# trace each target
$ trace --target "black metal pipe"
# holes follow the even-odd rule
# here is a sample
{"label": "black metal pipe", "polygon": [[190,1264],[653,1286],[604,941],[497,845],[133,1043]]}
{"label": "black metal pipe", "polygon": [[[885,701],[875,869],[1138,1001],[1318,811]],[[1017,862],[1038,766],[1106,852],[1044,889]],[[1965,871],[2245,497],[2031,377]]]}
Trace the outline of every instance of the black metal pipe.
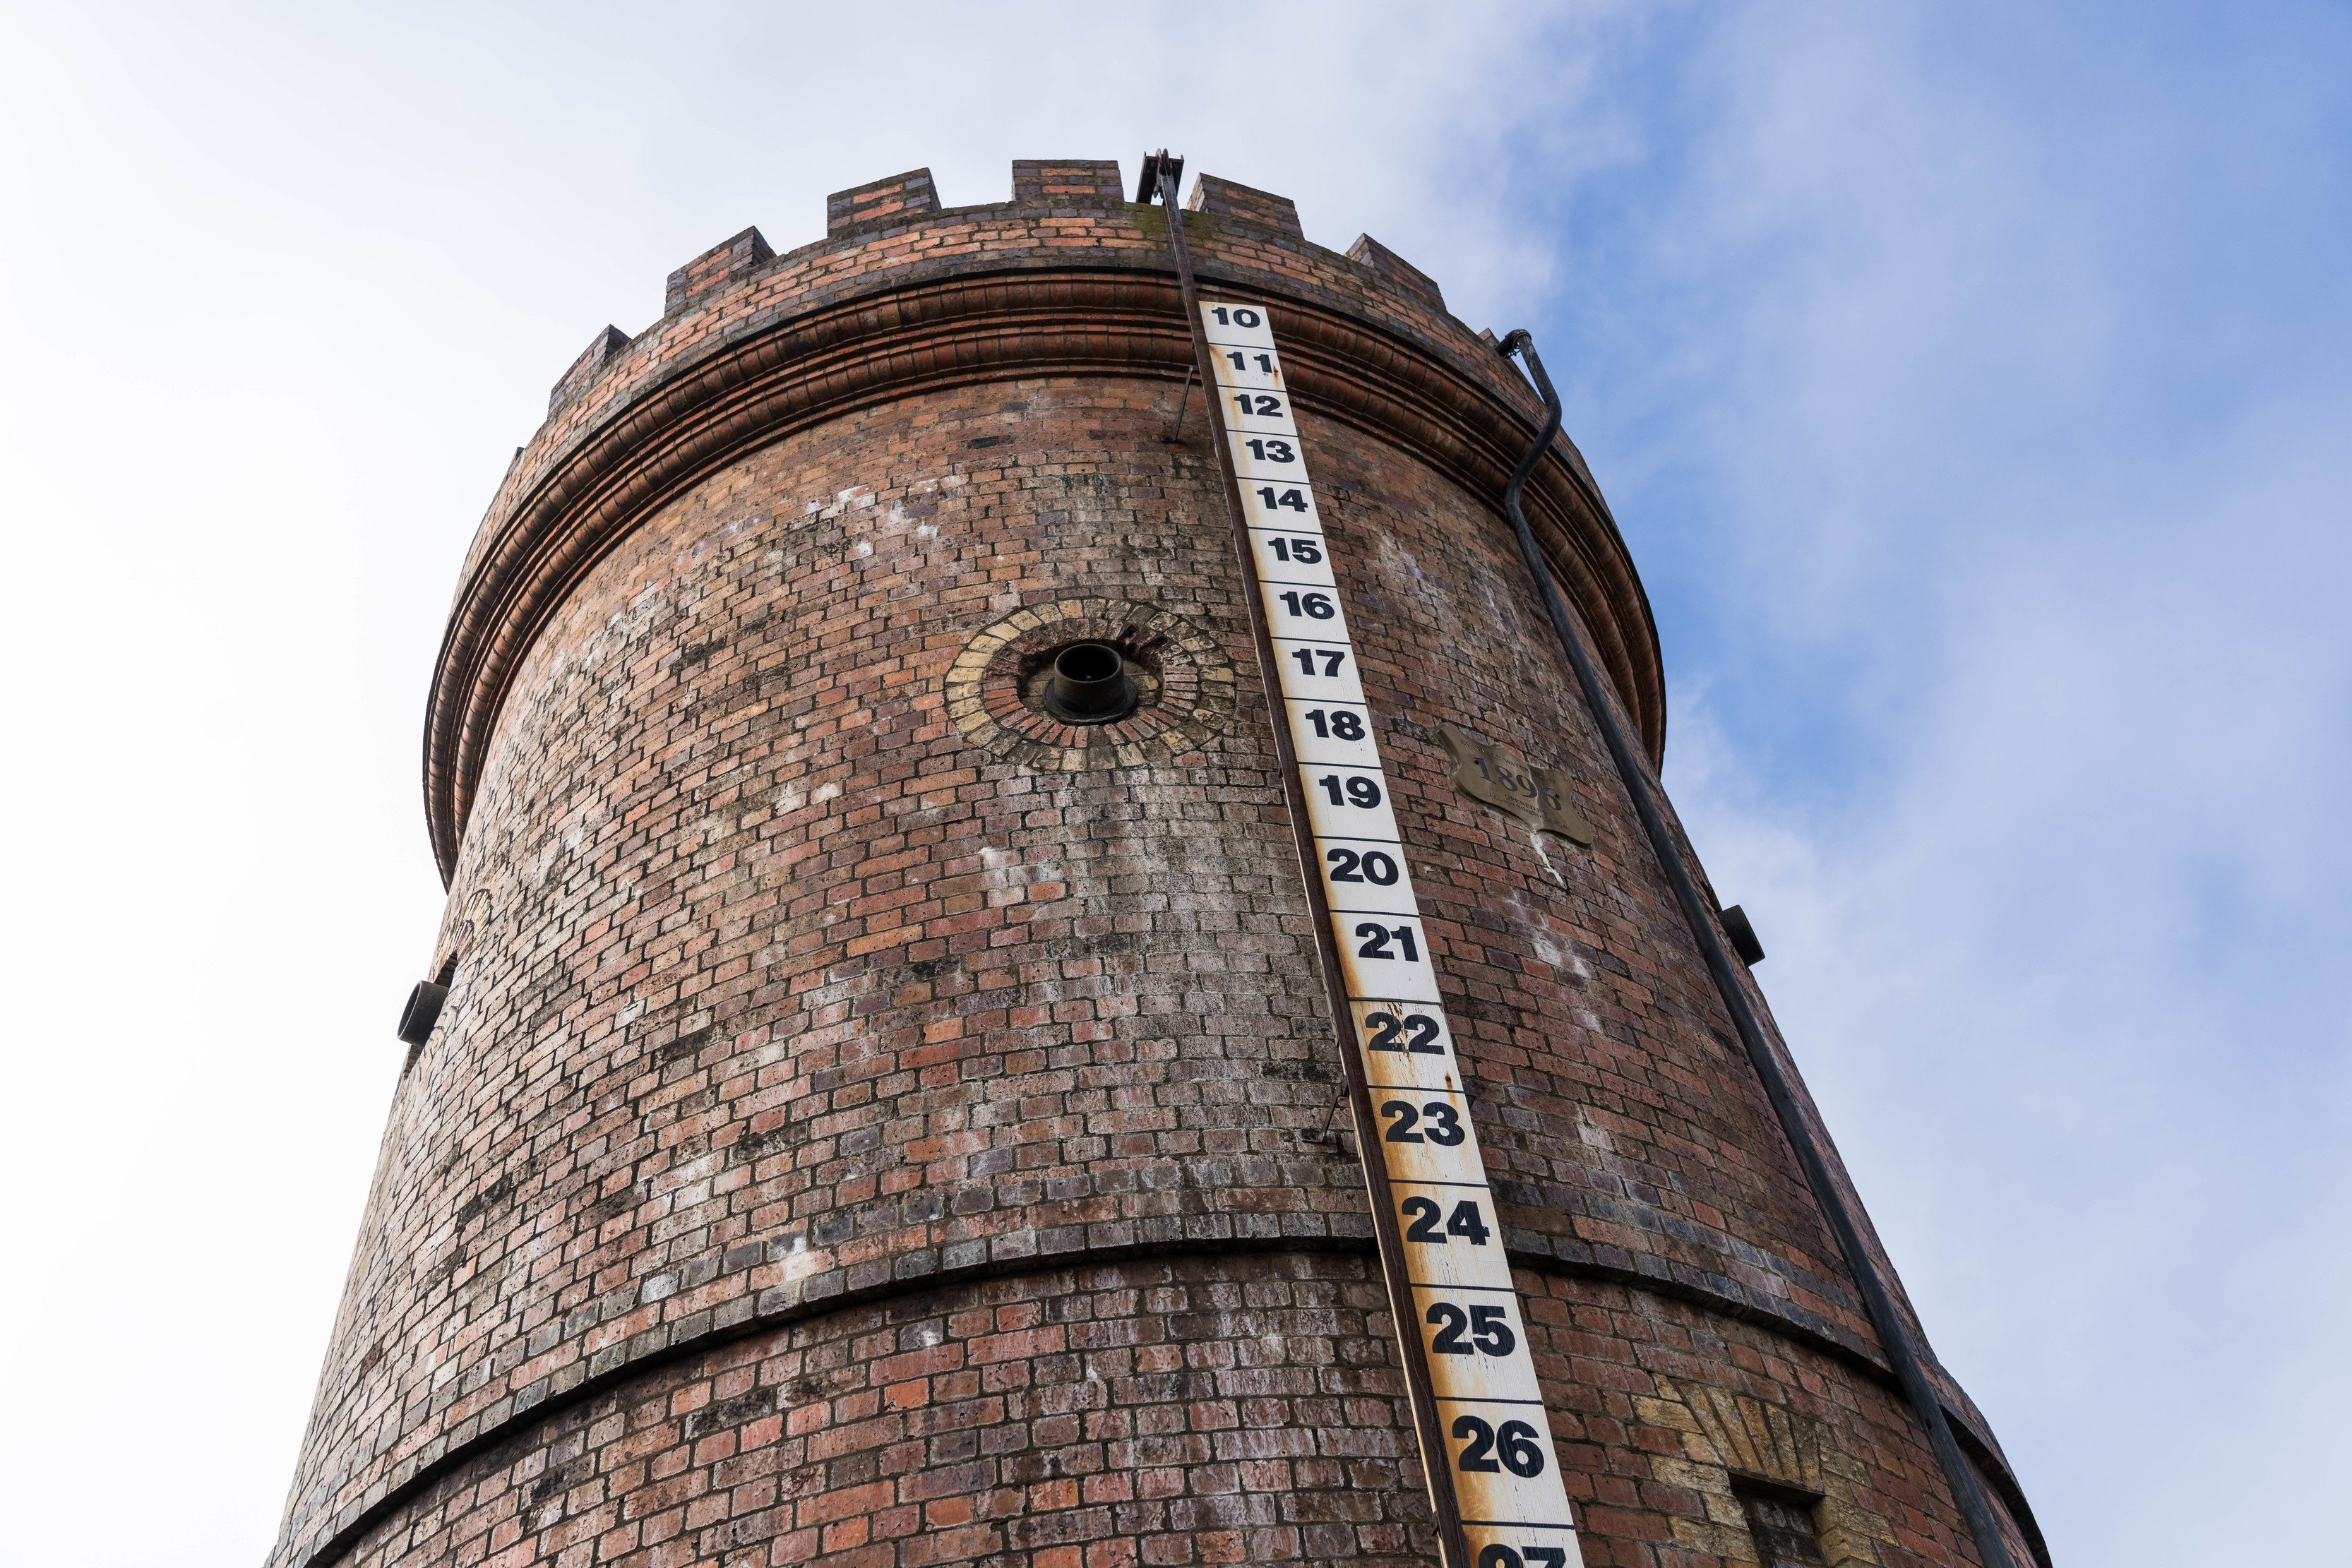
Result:
{"label": "black metal pipe", "polygon": [[1062,649],[1055,658],[1046,694],[1046,706],[1055,716],[1074,724],[1097,724],[1125,716],[1137,705],[1134,683],[1126,671],[1125,661],[1116,647],[1101,642],[1081,642]]}
{"label": "black metal pipe", "polygon": [[396,1030],[397,1038],[413,1046],[421,1046],[427,1041],[449,995],[449,987],[432,981],[423,981],[416,984],[404,1005]]}
{"label": "black metal pipe", "polygon": [[1563,408],[1525,329],[1512,331],[1497,347],[1506,359],[1518,354],[1544,402],[1544,425],[1507,484],[1503,504],[1550,621],[1654,853],[1814,1197],[1862,1293],[1873,1327],[1930,1443],[1986,1568],[2017,1568],[1973,1469],[1960,1449],[1891,1296],[1864,1246],[1857,1224],[1837,1186],[1736,971],[1723,935],[1699,894],[1601,682],[1601,676],[1579,635],[1523,513],[1520,494],[1562,426]]}

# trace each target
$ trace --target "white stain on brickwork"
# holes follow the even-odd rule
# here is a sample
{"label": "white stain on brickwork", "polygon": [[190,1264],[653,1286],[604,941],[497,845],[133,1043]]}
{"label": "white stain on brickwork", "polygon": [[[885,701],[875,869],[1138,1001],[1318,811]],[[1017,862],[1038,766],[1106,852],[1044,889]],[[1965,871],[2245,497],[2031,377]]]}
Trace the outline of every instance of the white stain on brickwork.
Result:
{"label": "white stain on brickwork", "polygon": [[1376,534],[1377,541],[1375,566],[1381,575],[1402,585],[1410,584],[1413,598],[1428,597],[1428,581],[1415,556],[1391,533],[1381,531]]}
{"label": "white stain on brickwork", "polygon": [[796,1235],[792,1238],[791,1247],[782,1261],[782,1282],[788,1286],[796,1284],[812,1276],[824,1271],[832,1265],[833,1256],[831,1250],[811,1250],[803,1235]]}
{"label": "white stain on brickwork", "polygon": [[1538,862],[1554,882],[1563,887],[1568,885],[1567,879],[1560,868],[1555,864],[1547,850],[1544,841],[1546,835],[1538,831],[1529,831],[1528,837]]}
{"label": "white stain on brickwork", "polygon": [[1017,902],[1022,892],[1038,879],[1038,868],[1012,850],[982,844],[979,851],[984,875],[992,894],[1012,894],[1010,899],[992,898],[991,903]]}
{"label": "white stain on brickwork", "polygon": [[726,549],[741,534],[765,521],[765,514],[754,513],[732,520],[709,532],[694,537],[682,544],[671,556],[670,571],[673,577],[688,577]]}
{"label": "white stain on brickwork", "polygon": [[1579,962],[1572,951],[1556,938],[1547,921],[1530,915],[1514,897],[1512,903],[1515,910],[1526,922],[1526,933],[1537,956],[1557,974],[1570,974]]}

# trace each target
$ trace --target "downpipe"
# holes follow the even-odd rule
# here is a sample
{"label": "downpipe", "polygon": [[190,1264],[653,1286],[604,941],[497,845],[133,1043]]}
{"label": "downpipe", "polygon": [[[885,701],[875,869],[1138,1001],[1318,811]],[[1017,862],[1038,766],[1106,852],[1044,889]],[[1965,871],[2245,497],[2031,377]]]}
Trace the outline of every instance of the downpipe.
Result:
{"label": "downpipe", "polygon": [[1534,538],[1520,504],[1523,489],[1561,428],[1564,409],[1525,329],[1502,339],[1497,350],[1507,360],[1518,356],[1544,402],[1545,423],[1506,485],[1504,507],[1556,633],[1649,841],[1811,1192],[1864,1299],[1869,1318],[1911,1406],[1923,1427],[1986,1568],[2021,1568],[2010,1552],[1974,1469],[1963,1454],[1884,1281],[1864,1247],[1857,1224],[1836,1186],[1739,979],[1728,948],[1686,868],[1614,707]]}

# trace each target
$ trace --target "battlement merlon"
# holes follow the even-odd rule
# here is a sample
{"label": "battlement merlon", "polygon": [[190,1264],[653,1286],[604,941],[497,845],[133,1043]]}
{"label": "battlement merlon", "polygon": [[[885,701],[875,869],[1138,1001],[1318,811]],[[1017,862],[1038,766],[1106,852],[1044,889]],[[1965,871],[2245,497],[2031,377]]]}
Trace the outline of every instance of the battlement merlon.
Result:
{"label": "battlement merlon", "polygon": [[1267,193],[1206,173],[1196,175],[1185,209],[1207,216],[1251,223],[1285,234],[1303,242],[1306,238],[1295,203],[1289,198]]}
{"label": "battlement merlon", "polygon": [[941,212],[930,172],[925,167],[828,195],[826,202],[827,238],[873,224],[912,221]]}
{"label": "battlement merlon", "polygon": [[[1328,252],[1307,241],[1294,200],[1212,174],[1196,174],[1184,208],[1217,223],[1237,223],[1269,231],[1334,258],[1354,263],[1364,273],[1442,312],[1445,308],[1441,288],[1430,277],[1369,235],[1361,235],[1343,252]],[[786,264],[844,235],[892,231],[939,219],[958,218],[1003,209],[1008,203],[948,209],[940,204],[930,170],[919,168],[830,194],[826,201],[826,238],[776,257]],[[1016,160],[1012,165],[1012,210],[1077,216],[1124,212],[1140,221],[1150,205],[1129,201],[1118,162],[1108,159]],[[681,295],[678,281],[691,273],[698,281],[723,252],[735,268],[731,277],[768,258],[743,262],[740,248],[747,238],[765,248],[754,228],[698,257],[673,276],[664,311],[667,316],[702,297],[706,289],[698,285]]]}

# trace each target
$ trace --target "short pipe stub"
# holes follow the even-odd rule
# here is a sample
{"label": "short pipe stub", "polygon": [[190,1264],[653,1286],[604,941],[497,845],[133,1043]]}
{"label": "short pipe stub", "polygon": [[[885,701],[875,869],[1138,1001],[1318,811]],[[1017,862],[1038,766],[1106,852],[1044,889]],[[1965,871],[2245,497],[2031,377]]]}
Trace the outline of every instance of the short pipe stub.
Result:
{"label": "short pipe stub", "polygon": [[396,1032],[401,1040],[412,1046],[421,1046],[428,1040],[449,994],[449,988],[431,981],[420,981],[412,990],[402,1011]]}
{"label": "short pipe stub", "polygon": [[1057,718],[1074,725],[1101,724],[1125,717],[1136,708],[1138,698],[1136,685],[1118,649],[1104,642],[1079,642],[1063,648],[1055,656],[1045,695],[1045,707]]}

